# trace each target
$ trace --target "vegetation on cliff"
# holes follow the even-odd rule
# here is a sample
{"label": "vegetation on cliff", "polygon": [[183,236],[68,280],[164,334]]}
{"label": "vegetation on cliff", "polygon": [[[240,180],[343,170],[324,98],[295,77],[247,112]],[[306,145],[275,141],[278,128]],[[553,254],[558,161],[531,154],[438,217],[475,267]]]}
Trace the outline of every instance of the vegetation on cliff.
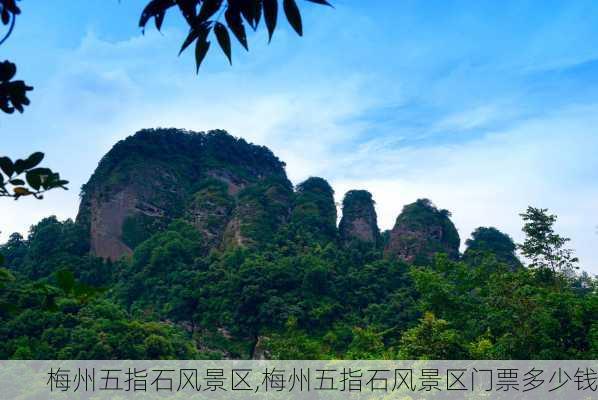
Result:
{"label": "vegetation on cliff", "polygon": [[155,129],[142,131],[116,144],[102,159],[88,183],[83,186],[77,222],[89,231],[91,249],[94,254],[115,260],[124,255],[130,255],[134,248],[156,231],[164,229],[176,218],[185,218],[195,225],[209,244],[220,244],[225,236],[228,242],[252,241],[252,224],[274,224],[282,222],[288,215],[288,195],[292,190],[284,170],[284,165],[268,148],[247,143],[222,131],[203,133],[191,132],[175,129]]}
{"label": "vegetation on cliff", "polygon": [[478,227],[471,235],[471,239],[467,239],[466,244],[467,248],[463,255],[463,259],[470,264],[474,263],[483,262],[483,258],[488,254],[492,254],[499,261],[510,266],[513,270],[523,266],[515,254],[516,249],[516,245],[509,236],[492,227]]}
{"label": "vegetation on cliff", "polygon": [[450,211],[441,209],[437,209],[429,199],[420,199],[413,203],[406,205],[397,219],[394,227],[391,231],[385,250],[387,256],[397,258],[407,262],[419,265],[424,265],[432,261],[431,256],[436,253],[445,253],[452,259],[458,259],[460,240],[458,232],[450,219]]}
{"label": "vegetation on cliff", "polygon": [[[270,242],[259,247],[204,250],[198,230],[181,219],[138,245],[132,256],[113,263],[79,253],[79,246],[59,246],[44,269],[33,271],[31,265],[47,263],[46,252],[38,252],[53,236],[39,234],[41,226],[34,227],[28,239],[13,237],[10,243],[2,247],[9,269],[2,273],[0,296],[0,358],[151,358],[155,357],[250,358],[257,340],[271,358],[511,358],[528,359],[595,358],[598,354],[597,325],[598,299],[595,280],[543,269],[513,268],[490,251],[471,265],[440,254],[423,267],[383,257],[380,251],[354,252],[339,241],[321,242],[315,238],[297,242],[281,230]],[[50,219],[40,222],[46,232],[67,232],[74,224]],[[72,271],[72,282],[65,287],[64,271]],[[74,238],[59,237],[66,245]]]}
{"label": "vegetation on cliff", "polygon": [[370,192],[363,190],[351,190],[345,194],[342,205],[342,217],[339,226],[339,232],[340,236],[345,243],[350,243],[354,241],[358,241],[375,244],[379,243],[380,237],[380,233],[377,222],[377,215],[374,206],[374,201]]}
{"label": "vegetation on cliff", "polygon": [[297,240],[305,240],[309,242],[313,240],[323,243],[336,239],[337,234],[336,230],[337,212],[334,200],[334,191],[330,185],[325,179],[318,177],[311,177],[298,185],[291,215],[291,229]]}

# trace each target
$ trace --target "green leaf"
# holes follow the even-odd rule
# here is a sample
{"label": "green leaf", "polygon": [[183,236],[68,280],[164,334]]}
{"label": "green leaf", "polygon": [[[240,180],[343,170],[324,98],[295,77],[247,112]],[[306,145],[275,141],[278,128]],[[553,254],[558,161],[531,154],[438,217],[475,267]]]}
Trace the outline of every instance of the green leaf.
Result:
{"label": "green leaf", "polygon": [[222,0],[204,0],[200,9],[197,19],[202,22],[206,21],[210,18],[220,9],[222,4]]}
{"label": "green leaf", "polygon": [[230,64],[232,64],[231,45],[230,37],[227,29],[221,22],[217,22],[214,29],[215,34],[218,42],[221,48],[228,59]]}
{"label": "green leaf", "polygon": [[155,24],[157,30],[160,31],[165,17],[165,11],[164,11],[157,13],[154,18]]}
{"label": "green leaf", "polygon": [[73,289],[75,285],[75,278],[73,273],[69,270],[63,269],[55,273],[55,277],[57,281],[58,287],[62,289],[66,293],[70,293]]}
{"label": "green leaf", "polygon": [[23,172],[27,169],[26,167],[26,163],[25,161],[21,159],[17,159],[14,164],[14,171],[17,175]]}
{"label": "green leaf", "polygon": [[44,156],[44,153],[40,152],[36,152],[32,154],[24,161],[26,171],[28,169],[30,169],[35,167],[43,160]]}
{"label": "green leaf", "polygon": [[60,178],[58,173],[55,173],[51,171],[46,175],[42,175],[42,187],[45,189],[49,189],[57,187],[56,183]]}
{"label": "green leaf", "polygon": [[[153,0],[148,3],[144,9],[140,18],[139,25],[141,28],[145,28],[146,25],[150,18],[154,17],[160,19],[160,15],[166,12],[167,9],[171,7],[176,5],[176,0]],[[157,20],[156,25],[158,26],[159,22]]]}
{"label": "green leaf", "polygon": [[28,171],[26,174],[26,178],[28,185],[34,189],[36,191],[40,189],[42,181],[41,173],[33,171]]}
{"label": "green leaf", "polygon": [[208,51],[210,46],[210,42],[204,39],[197,39],[195,51],[196,67],[196,72],[198,73],[201,65]]}
{"label": "green leaf", "polygon": [[181,12],[187,23],[191,26],[196,22],[197,12],[196,4],[194,0],[188,0],[184,1],[177,1],[177,4]]}
{"label": "green leaf", "polygon": [[16,75],[17,69],[15,64],[10,62],[7,60],[3,61],[5,62],[0,62],[0,80],[4,81],[8,81],[12,80],[15,75]]}
{"label": "green leaf", "polygon": [[47,168],[37,167],[39,168],[34,168],[29,170],[28,172],[32,173],[37,174],[43,177],[44,176],[48,176],[52,174],[53,173],[51,169]]}
{"label": "green leaf", "polygon": [[284,0],[283,3],[284,10],[288,21],[292,27],[297,33],[300,37],[303,35],[301,15],[298,7],[295,0]]}
{"label": "green leaf", "polygon": [[183,53],[185,49],[189,46],[200,36],[200,32],[194,28],[191,28],[184,42],[183,43],[179,52],[179,56]]}
{"label": "green leaf", "polygon": [[269,36],[269,43],[271,40],[277,24],[278,8],[278,0],[264,0],[263,3],[264,17]]}
{"label": "green leaf", "polygon": [[25,182],[21,179],[13,179],[8,182],[12,185],[25,185]]}
{"label": "green leaf", "polygon": [[0,169],[9,177],[13,175],[14,171],[14,165],[12,161],[7,157],[0,157]]}
{"label": "green leaf", "polygon": [[228,27],[233,33],[241,45],[248,51],[248,46],[244,24],[239,11],[234,9],[229,6],[225,13],[225,19]]}
{"label": "green leaf", "polygon": [[307,1],[318,4],[325,5],[332,7],[334,7],[328,1],[324,0],[307,0]]}
{"label": "green leaf", "polygon": [[[8,270],[4,268],[0,268],[0,282],[10,282],[15,281],[15,278],[13,274]],[[1,265],[5,262],[5,258],[1,253],[0,255],[0,265]]]}
{"label": "green leaf", "polygon": [[241,2],[241,12],[245,19],[249,24],[254,31],[256,30],[259,22],[262,10],[262,0],[249,0],[247,1]]}

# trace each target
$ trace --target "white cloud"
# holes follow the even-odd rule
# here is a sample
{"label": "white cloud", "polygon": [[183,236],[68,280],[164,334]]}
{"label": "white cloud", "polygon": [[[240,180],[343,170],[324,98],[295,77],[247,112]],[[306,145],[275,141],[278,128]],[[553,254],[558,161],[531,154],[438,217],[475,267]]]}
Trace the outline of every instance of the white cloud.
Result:
{"label": "white cloud", "polygon": [[432,130],[436,132],[449,132],[467,130],[483,127],[488,124],[496,121],[501,118],[504,118],[503,112],[499,107],[492,105],[485,105],[472,109],[450,115],[438,122]]}
{"label": "white cloud", "polygon": [[[177,59],[170,51],[180,39],[180,32],[173,31],[162,36],[157,34],[115,43],[104,42],[90,33],[78,49],[61,56],[64,67],[36,89],[39,100],[29,114],[29,122],[12,122],[11,154],[26,154],[34,147],[47,149],[49,164],[72,181],[70,193],[49,193],[43,203],[24,198],[15,203],[4,201],[0,224],[3,239],[11,231],[24,231],[44,216],[55,214],[62,218],[76,216],[78,189],[89,177],[100,158],[114,142],[144,127],[172,126],[196,130],[223,128],[233,134],[270,147],[287,165],[289,176],[296,183],[314,174],[331,180],[339,201],[348,189],[368,189],[374,194],[381,228],[390,228],[403,205],[422,197],[429,197],[440,207],[449,209],[464,241],[476,226],[493,225],[519,239],[520,223],[518,215],[528,205],[547,207],[560,216],[558,229],[572,238],[586,269],[598,274],[598,256],[593,252],[598,237],[595,233],[598,217],[597,188],[589,185],[597,179],[598,163],[594,154],[598,148],[598,106],[592,105],[557,111],[550,116],[520,121],[501,131],[488,132],[477,139],[450,144],[429,143],[421,147],[409,147],[401,140],[408,132],[369,138],[377,123],[360,120],[369,110],[402,102],[401,93],[384,96],[372,91],[376,78],[361,74],[303,77],[293,82],[279,71],[264,78],[263,66],[244,62],[223,74],[207,66],[200,79],[193,76],[188,59]],[[491,102],[438,121],[428,121],[432,132],[441,128],[478,129],[515,112]],[[148,68],[146,64],[158,53],[165,55]],[[288,65],[288,76],[303,65]],[[18,134],[33,140],[23,142]]]}
{"label": "white cloud", "polygon": [[136,37],[123,42],[107,43],[91,33],[84,37],[80,46],[70,52],[62,52],[54,61],[64,66],[36,85],[34,104],[23,119],[9,119],[6,125],[10,147],[5,151],[12,156],[21,158],[38,149],[43,149],[47,156],[44,163],[71,181],[69,193],[50,192],[42,203],[25,198],[13,203],[5,201],[0,219],[0,241],[13,231],[26,232],[29,227],[44,216],[55,214],[61,218],[76,217],[79,187],[88,179],[100,159],[116,141],[147,127],[178,127],[192,130],[227,129],[230,133],[271,147],[279,157],[288,163],[289,175],[295,180],[303,179],[314,171],[312,166],[319,165],[319,171],[326,171],[328,151],[334,144],[358,134],[359,126],[341,123],[343,119],[360,113],[372,104],[371,100],[359,100],[365,82],[358,75],[329,78],[314,77],[310,83],[289,81],[285,84],[271,83],[269,78],[263,76],[260,69],[242,73],[231,70],[226,74],[206,69],[198,79],[186,68],[188,60],[168,56],[165,62],[146,68],[155,53],[170,54],[181,35],[174,30],[163,35],[149,33],[143,39]]}
{"label": "white cloud", "polygon": [[598,187],[588,185],[597,174],[598,162],[593,155],[598,148],[598,105],[564,111],[551,117],[524,121],[507,131],[491,134],[477,140],[456,145],[420,148],[398,148],[367,155],[363,154],[351,161],[354,171],[333,180],[339,201],[346,190],[353,188],[363,188],[371,191],[376,202],[381,229],[391,228],[402,206],[422,197],[430,198],[440,207],[450,209],[463,242],[477,226],[494,226],[513,236],[517,240],[522,240],[520,214],[529,205],[546,208],[559,216],[557,231],[572,238],[571,246],[576,249],[585,269],[598,274],[598,258],[594,250],[598,240],[595,229],[598,224]]}

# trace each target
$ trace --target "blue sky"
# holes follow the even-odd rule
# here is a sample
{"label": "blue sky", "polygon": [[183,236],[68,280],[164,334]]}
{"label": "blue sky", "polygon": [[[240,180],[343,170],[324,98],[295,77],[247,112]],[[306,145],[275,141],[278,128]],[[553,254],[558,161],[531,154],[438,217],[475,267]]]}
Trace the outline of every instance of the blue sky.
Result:
{"label": "blue sky", "polygon": [[3,239],[10,231],[24,231],[43,216],[75,217],[79,189],[114,142],[146,127],[171,126],[194,130],[227,129],[230,133],[270,147],[287,165],[287,171],[294,184],[313,174],[327,178],[334,186],[339,202],[346,190],[355,188],[373,191],[382,228],[390,228],[403,205],[421,197],[429,197],[440,207],[451,210],[463,242],[477,226],[496,226],[521,241],[519,213],[529,205],[547,208],[559,215],[557,230],[570,237],[585,269],[598,274],[598,184],[598,3],[594,1],[382,1],[337,0],[335,10],[303,2],[305,38],[298,38],[282,20],[270,46],[263,31],[250,36],[250,54],[235,46],[232,68],[214,45],[198,77],[194,73],[192,52],[176,57],[186,28],[174,14],[167,17],[162,35],[150,28],[143,37],[137,26],[143,0],[24,0],[14,35],[0,50],[0,59],[9,58],[19,64],[19,76],[35,86],[31,107],[22,115],[0,117],[1,153],[22,157],[41,149],[47,153],[47,164],[72,181],[70,192],[48,194],[44,201],[3,202],[0,224]]}

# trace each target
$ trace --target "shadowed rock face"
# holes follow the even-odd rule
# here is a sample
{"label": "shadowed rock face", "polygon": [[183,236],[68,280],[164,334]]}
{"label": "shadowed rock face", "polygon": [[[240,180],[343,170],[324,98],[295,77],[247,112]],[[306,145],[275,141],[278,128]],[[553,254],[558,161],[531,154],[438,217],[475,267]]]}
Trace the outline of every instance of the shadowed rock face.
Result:
{"label": "shadowed rock face", "polygon": [[287,223],[290,215],[293,193],[292,187],[286,179],[267,178],[240,191],[237,197],[236,205],[231,218],[224,232],[223,247],[243,246],[269,242],[277,232],[280,227]]}
{"label": "shadowed rock face", "polygon": [[122,255],[130,254],[131,250],[121,239],[121,231],[124,220],[130,215],[132,215],[137,203],[137,197],[132,187],[128,187],[114,194],[111,199],[101,202],[96,199],[91,199],[91,208],[90,239],[91,252],[110,259],[116,259]]}
{"label": "shadowed rock face", "polygon": [[235,197],[237,185],[230,185],[225,181],[217,179],[207,179],[204,183],[193,196],[187,207],[186,219],[202,233],[207,246],[212,247],[218,246],[222,239],[222,235],[230,220],[231,216],[236,204]]}
{"label": "shadowed rock face", "polygon": [[377,223],[377,217],[371,193],[364,190],[350,190],[344,197],[342,209],[342,218],[340,222],[339,229],[340,236],[344,243],[349,243],[355,240],[370,243],[377,243],[380,236],[380,232]]}
{"label": "shadowed rock face", "polygon": [[[286,177],[283,163],[266,148],[254,145],[233,137],[222,131],[198,133],[172,129],[142,130],[116,144],[103,158],[89,181],[83,188],[77,222],[89,230],[92,253],[113,260],[131,253],[134,247],[178,217],[193,224],[202,234],[206,247],[220,246],[226,233],[240,244],[252,243],[257,235],[253,225],[261,223],[260,214],[264,218],[263,211],[251,206],[278,202],[276,206],[268,209],[268,213],[283,213],[274,217],[268,216],[268,225],[271,231],[288,218],[293,187]],[[274,182],[284,195],[258,197],[268,190],[262,188],[265,181]]]}
{"label": "shadowed rock face", "polygon": [[452,259],[458,259],[460,240],[458,233],[450,218],[450,213],[445,210],[438,210],[428,199],[421,199],[413,203],[405,206],[402,212],[397,218],[394,228],[390,231],[390,236],[385,247],[385,255],[389,257],[395,257],[406,262],[422,265],[429,263],[435,253],[445,253]]}

